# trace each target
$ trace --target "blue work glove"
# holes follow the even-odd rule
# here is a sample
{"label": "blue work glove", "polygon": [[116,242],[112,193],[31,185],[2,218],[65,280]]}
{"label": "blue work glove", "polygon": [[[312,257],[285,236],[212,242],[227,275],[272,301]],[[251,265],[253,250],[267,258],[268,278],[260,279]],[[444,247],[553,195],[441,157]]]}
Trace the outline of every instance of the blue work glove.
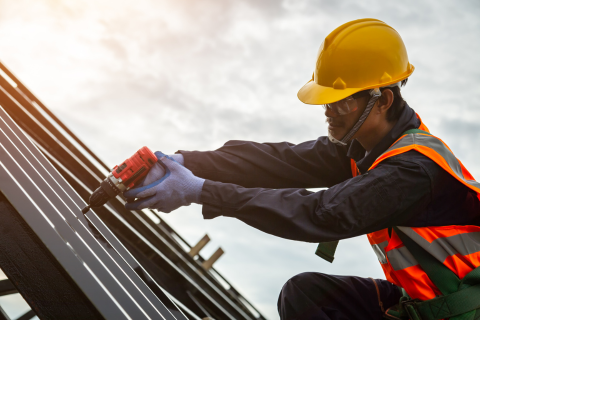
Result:
{"label": "blue work glove", "polygon": [[[163,175],[160,179],[153,181],[147,176],[144,182],[145,186],[137,187],[124,192],[124,196],[129,200],[125,207],[131,210],[140,210],[146,208],[155,209],[164,213],[168,213],[182,206],[187,206],[193,203],[200,203],[202,187],[204,183],[204,179],[195,176],[192,172],[170,157],[160,152],[155,153],[166,169],[166,172],[159,163],[155,164],[148,175],[152,174],[152,178],[157,177],[157,172],[153,172],[155,169]],[[152,182],[147,185],[146,182]]]}
{"label": "blue work glove", "polygon": [[[140,186],[147,186],[163,177],[165,174],[165,169],[159,164],[161,163],[156,163],[151,169],[142,182]],[[180,164],[184,166],[184,159],[182,154],[170,154],[165,156],[174,160]],[[161,153],[160,151],[155,153]]]}

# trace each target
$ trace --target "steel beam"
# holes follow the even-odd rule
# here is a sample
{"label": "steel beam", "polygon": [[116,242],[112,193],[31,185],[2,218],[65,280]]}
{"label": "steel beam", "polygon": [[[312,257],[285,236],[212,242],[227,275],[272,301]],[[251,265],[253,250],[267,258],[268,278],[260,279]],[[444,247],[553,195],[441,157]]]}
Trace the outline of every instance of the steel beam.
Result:
{"label": "steel beam", "polygon": [[11,280],[5,279],[7,280],[1,280],[0,283],[0,296],[8,295],[11,294],[18,293],[17,289],[14,286],[10,281]]}
{"label": "steel beam", "polygon": [[110,232],[99,219],[93,215],[89,219],[81,214],[80,209],[84,203],[71,187],[27,138],[5,111],[0,108],[0,179],[2,190],[11,203],[34,230],[56,258],[60,260],[65,269],[105,318],[116,319],[175,319],[170,312],[139,278],[106,238],[100,234],[99,228]]}
{"label": "steel beam", "polygon": [[[103,208],[93,211],[83,218],[77,213],[85,204],[80,196],[86,198],[108,172],[107,166],[97,157],[11,73],[0,62],[0,68],[17,84],[16,88],[0,78],[0,103],[15,121],[13,129],[24,147],[19,152],[30,151],[24,157],[31,165],[25,165],[24,174],[32,177],[31,168],[42,175],[41,181],[35,179],[32,186],[41,188],[50,205],[59,204],[57,214],[67,216],[63,220],[81,241],[75,244],[80,247],[68,249],[77,256],[98,254],[93,271],[108,279],[112,275],[115,281],[124,286],[118,301],[128,303],[132,313],[136,312],[134,306],[142,304],[141,309],[150,305],[149,313],[153,314],[152,307],[163,317],[165,309],[176,319],[197,318],[196,313],[211,314],[218,319],[256,319],[246,305],[252,306],[228,283],[230,289],[225,289],[219,280],[201,267],[204,260],[201,256],[195,261],[182,246],[192,247],[153,211],[153,217],[159,220],[158,224],[143,212],[129,212],[124,209],[124,201],[120,198],[114,199]],[[55,226],[53,218],[51,224],[54,231],[67,229],[61,221]],[[155,295],[166,308],[159,311],[160,305],[152,298],[151,293]],[[72,190],[63,190],[65,180]],[[186,295],[186,291],[193,293],[195,300]],[[45,157],[31,150],[43,151]],[[130,279],[130,283],[121,283],[124,278]],[[0,170],[4,159],[0,153]],[[161,282],[157,283],[153,278],[160,276]],[[24,160],[16,156],[19,160],[14,163],[18,165]],[[64,204],[54,203],[58,197]],[[110,229],[100,220],[99,216],[109,225]],[[32,202],[38,207],[38,197]],[[46,214],[47,210],[43,206],[41,214]],[[81,242],[90,249],[87,253]],[[75,241],[67,240],[69,247]],[[17,125],[25,131],[14,129]],[[143,268],[138,260],[143,260]],[[102,267],[106,270],[103,276]]]}
{"label": "steel beam", "polygon": [[2,308],[0,305],[0,320],[10,320],[10,319],[3,309]]}
{"label": "steel beam", "polygon": [[206,245],[210,241],[210,237],[206,233],[203,238],[195,245],[194,245],[188,253],[191,257],[196,257],[194,256],[199,255],[199,253]]}
{"label": "steel beam", "polygon": [[35,312],[32,310],[30,310],[28,311],[16,319],[19,320],[29,320],[35,316],[36,316]]}

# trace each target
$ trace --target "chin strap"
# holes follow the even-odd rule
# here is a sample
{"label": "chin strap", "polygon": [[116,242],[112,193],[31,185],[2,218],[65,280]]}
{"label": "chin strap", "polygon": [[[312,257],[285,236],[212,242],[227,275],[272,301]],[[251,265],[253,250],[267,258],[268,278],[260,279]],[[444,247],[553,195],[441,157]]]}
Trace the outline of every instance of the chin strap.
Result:
{"label": "chin strap", "polygon": [[353,137],[360,128],[370,113],[375,103],[381,96],[381,92],[379,88],[375,88],[370,91],[371,97],[364,111],[354,126],[341,140],[337,140],[330,135],[328,135],[330,140],[337,145],[345,146],[351,141]]}

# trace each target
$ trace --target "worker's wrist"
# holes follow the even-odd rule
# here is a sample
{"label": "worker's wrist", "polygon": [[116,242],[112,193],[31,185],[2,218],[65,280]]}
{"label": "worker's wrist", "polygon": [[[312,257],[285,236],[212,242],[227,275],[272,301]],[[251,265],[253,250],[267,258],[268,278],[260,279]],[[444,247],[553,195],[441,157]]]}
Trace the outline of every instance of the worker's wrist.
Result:
{"label": "worker's wrist", "polygon": [[192,190],[190,191],[191,197],[189,198],[190,202],[198,204],[202,204],[201,199],[203,186],[204,186],[205,179],[196,177],[192,180]]}

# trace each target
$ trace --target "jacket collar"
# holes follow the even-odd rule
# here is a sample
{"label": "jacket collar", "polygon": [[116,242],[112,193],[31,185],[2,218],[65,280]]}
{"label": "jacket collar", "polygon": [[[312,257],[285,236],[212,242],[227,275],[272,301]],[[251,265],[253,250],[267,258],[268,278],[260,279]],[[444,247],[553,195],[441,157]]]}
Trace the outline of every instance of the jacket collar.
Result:
{"label": "jacket collar", "polygon": [[404,106],[397,122],[387,135],[375,146],[369,154],[365,155],[366,151],[357,140],[352,140],[346,155],[354,160],[361,174],[363,174],[369,169],[376,159],[380,156],[406,131],[410,129],[417,129],[420,125],[420,121],[413,109],[404,101]]}

